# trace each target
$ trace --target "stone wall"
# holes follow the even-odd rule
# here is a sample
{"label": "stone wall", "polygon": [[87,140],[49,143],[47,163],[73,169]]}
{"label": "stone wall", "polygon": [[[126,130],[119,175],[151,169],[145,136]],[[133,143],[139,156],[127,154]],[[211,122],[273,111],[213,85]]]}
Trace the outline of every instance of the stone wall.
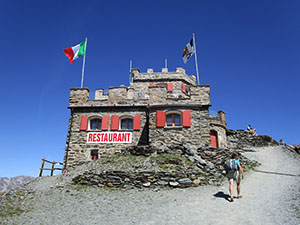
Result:
{"label": "stone wall", "polygon": [[251,132],[243,130],[227,130],[227,147],[233,149],[239,149],[255,147],[272,146],[276,146],[280,144],[270,137],[266,135],[253,135]]}
{"label": "stone wall", "polygon": [[[118,108],[109,109],[107,108],[88,108],[86,109],[76,110],[70,118],[69,123],[69,127],[72,125],[71,129],[68,134],[66,146],[65,161],[66,163],[66,155],[68,155],[67,163],[67,167],[72,167],[87,161],[91,161],[91,150],[98,150],[99,156],[100,158],[102,154],[111,154],[117,152],[121,152],[121,150],[129,146],[135,146],[140,145],[147,144],[147,132],[144,130],[147,129],[146,120],[147,122],[145,110],[141,109],[127,109],[123,108],[118,110]],[[114,144],[105,143],[101,143],[93,144],[87,143],[87,134],[90,132],[95,132],[95,130],[80,131],[81,116],[86,116],[90,118],[97,117],[110,116],[110,120],[109,127],[110,129],[111,119],[112,114],[120,117],[127,116],[133,117],[136,115],[141,115],[141,129],[132,131],[132,143]]]}
{"label": "stone wall", "polygon": [[[143,145],[148,144],[156,147],[160,149],[167,147],[179,145],[183,143],[191,144],[195,146],[210,146],[210,134],[209,136],[210,128],[209,123],[208,108],[181,108],[179,109],[175,108],[171,111],[178,111],[191,110],[191,127],[180,127],[176,128],[164,127],[156,127],[156,109],[150,109],[149,116],[149,124],[147,124],[147,109],[126,108],[122,108],[122,110],[117,110],[117,108],[87,108],[74,111],[72,118],[70,116],[69,127],[72,123],[71,131],[69,132],[66,146],[68,157],[68,166],[73,166],[90,160],[90,155],[92,150],[98,150],[100,155],[110,153],[120,152],[125,148],[132,146]],[[141,129],[138,131],[131,131],[133,134],[133,139],[131,144],[91,144],[87,143],[87,134],[90,130],[84,131],[80,131],[81,116],[86,116],[91,118],[107,116],[115,115],[120,117],[120,119],[124,116],[130,116],[141,115]],[[169,110],[169,108],[161,109],[162,110]]]}
{"label": "stone wall", "polygon": [[[208,108],[182,108],[178,109],[175,108],[171,111],[176,110],[181,111],[187,110],[191,110],[191,127],[181,127],[177,128],[161,127],[156,127],[156,109],[152,109],[149,114],[150,115],[149,122],[149,143],[154,146],[158,148],[163,148],[163,146],[173,145],[177,145],[183,143],[188,143],[192,144],[196,146],[206,146],[210,145],[210,137],[209,133],[210,129],[209,124]],[[158,110],[166,111],[171,109],[166,107]]]}

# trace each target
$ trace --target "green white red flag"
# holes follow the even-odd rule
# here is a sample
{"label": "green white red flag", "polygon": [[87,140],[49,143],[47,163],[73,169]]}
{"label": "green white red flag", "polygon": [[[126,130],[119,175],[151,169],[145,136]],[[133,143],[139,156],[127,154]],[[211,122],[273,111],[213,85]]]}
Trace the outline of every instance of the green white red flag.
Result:
{"label": "green white red flag", "polygon": [[73,61],[81,56],[84,56],[86,52],[86,41],[88,40],[86,40],[77,45],[66,49],[62,49],[64,50],[64,52],[69,59],[71,64],[73,63]]}

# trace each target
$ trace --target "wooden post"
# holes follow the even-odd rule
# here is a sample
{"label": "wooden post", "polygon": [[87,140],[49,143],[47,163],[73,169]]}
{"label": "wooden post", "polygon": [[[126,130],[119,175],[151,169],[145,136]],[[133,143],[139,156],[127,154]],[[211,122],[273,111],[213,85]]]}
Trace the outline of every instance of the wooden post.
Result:
{"label": "wooden post", "polygon": [[51,176],[53,176],[54,167],[55,163],[55,161],[53,159],[51,170]]}
{"label": "wooden post", "polygon": [[41,165],[39,177],[43,176],[42,175],[44,164],[45,161],[44,160],[46,159],[42,158],[42,164]]}

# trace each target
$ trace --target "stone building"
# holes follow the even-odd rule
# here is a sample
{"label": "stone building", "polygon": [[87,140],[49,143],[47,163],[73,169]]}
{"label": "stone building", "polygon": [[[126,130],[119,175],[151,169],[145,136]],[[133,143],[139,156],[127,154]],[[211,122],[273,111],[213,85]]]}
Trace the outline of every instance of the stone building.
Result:
{"label": "stone building", "polygon": [[145,145],[152,146],[155,148],[160,148],[164,146],[170,146],[188,144],[198,147],[208,146],[219,147],[226,147],[227,143],[226,136],[226,124],[225,113],[220,110],[216,116],[210,116],[209,112],[210,102],[210,85],[196,85],[196,77],[187,75],[183,68],[177,68],[175,72],[169,72],[167,68],[163,68],[161,72],[154,72],[153,69],[148,69],[146,73],[141,73],[139,69],[132,69],[132,80],[129,86],[109,87],[108,93],[105,93],[104,89],[97,89],[93,99],[91,99],[89,88],[70,88],[69,109],[71,110],[64,162],[66,167],[72,167],[88,160],[96,159],[103,154],[119,152],[126,147]]}

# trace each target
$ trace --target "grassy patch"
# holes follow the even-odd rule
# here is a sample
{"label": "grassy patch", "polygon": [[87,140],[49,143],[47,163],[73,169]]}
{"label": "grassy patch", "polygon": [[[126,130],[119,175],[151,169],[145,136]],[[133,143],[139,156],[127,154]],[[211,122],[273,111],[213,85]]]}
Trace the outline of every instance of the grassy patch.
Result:
{"label": "grassy patch", "polygon": [[163,153],[165,154],[160,154],[153,156],[150,157],[150,159],[158,164],[166,164],[183,165],[181,166],[188,164],[194,164],[185,157],[181,155],[177,154],[169,154]]}
{"label": "grassy patch", "polygon": [[114,154],[109,157],[104,159],[103,163],[137,163],[146,159],[146,157],[144,156],[138,156],[123,154]]}
{"label": "grassy patch", "polygon": [[292,205],[292,209],[296,212],[298,220],[299,218],[300,220],[300,208],[294,204]]}
{"label": "grassy patch", "polygon": [[2,205],[0,211],[0,218],[5,219],[7,218],[21,215],[25,210],[18,206],[17,205],[19,204],[13,203],[11,202],[13,201],[5,200],[7,201],[2,201],[1,204]]}
{"label": "grassy patch", "polygon": [[[138,187],[148,180],[151,182],[157,182],[157,177],[164,176],[170,176],[171,172],[172,179],[176,177],[178,178],[204,176],[205,174],[197,167],[195,163],[189,160],[184,156],[179,154],[157,154],[149,157],[132,155],[120,154],[112,155],[106,158],[102,158],[96,162],[98,164],[93,164],[93,170],[87,171],[73,179],[73,184],[81,186],[90,186],[93,184],[97,185],[100,184],[100,189],[102,185],[113,186],[117,189],[125,184],[132,185]],[[113,190],[110,186],[108,190]]]}
{"label": "grassy patch", "polygon": [[134,171],[138,168],[142,169],[149,170],[155,169],[155,167],[165,170],[180,169],[191,166],[195,166],[195,163],[192,162],[185,157],[179,154],[169,154],[166,153],[162,154],[153,155],[149,157],[123,154],[118,154],[112,155],[106,158],[100,159],[98,162],[100,167],[103,167],[103,170],[117,170]]}

